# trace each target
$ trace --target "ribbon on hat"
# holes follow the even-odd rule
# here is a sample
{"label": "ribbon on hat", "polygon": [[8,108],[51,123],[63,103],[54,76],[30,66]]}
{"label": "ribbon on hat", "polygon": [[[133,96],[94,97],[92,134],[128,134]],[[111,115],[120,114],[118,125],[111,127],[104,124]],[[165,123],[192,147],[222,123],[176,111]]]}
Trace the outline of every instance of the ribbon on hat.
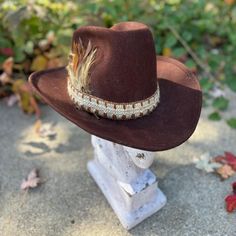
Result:
{"label": "ribbon on hat", "polygon": [[153,95],[143,100],[133,102],[125,103],[117,103],[105,100],[86,93],[84,93],[78,90],[71,84],[70,79],[68,79],[67,87],[69,96],[78,109],[81,109],[86,111],[97,115],[102,117],[117,120],[122,120],[135,119],[146,115],[152,112],[157,106],[159,102],[160,96],[159,86]]}

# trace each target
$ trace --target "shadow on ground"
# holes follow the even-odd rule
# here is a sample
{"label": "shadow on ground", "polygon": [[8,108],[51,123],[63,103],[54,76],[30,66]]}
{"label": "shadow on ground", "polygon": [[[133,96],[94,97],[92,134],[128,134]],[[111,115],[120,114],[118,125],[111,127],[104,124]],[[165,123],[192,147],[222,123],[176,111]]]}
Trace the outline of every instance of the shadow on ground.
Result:
{"label": "shadow on ground", "polygon": [[[197,129],[192,138],[183,145],[172,150],[158,153],[151,170],[159,176],[159,186],[166,195],[168,200],[167,205],[161,210],[128,232],[122,228],[116,216],[106,201],[104,197],[87,172],[86,163],[92,156],[92,152],[89,135],[64,119],[48,108],[44,106],[45,122],[56,122],[57,138],[50,140],[40,138],[32,132],[34,119],[24,115],[17,109],[10,109],[1,104],[0,119],[1,124],[0,131],[1,142],[0,169],[0,228],[1,236],[38,236],[45,235],[49,236],[118,235],[154,235],[165,236],[179,235],[184,236],[191,235],[211,235],[216,236],[229,235],[236,235],[235,223],[236,219],[236,214],[227,214],[224,208],[224,198],[230,191],[230,184],[235,178],[222,182],[213,174],[207,174],[196,169],[193,164],[193,158],[209,150],[214,154],[228,150],[236,152],[234,142],[236,134],[222,122],[217,124],[207,121],[204,113]],[[44,183],[38,188],[23,194],[19,189],[22,178],[34,167],[39,168]],[[224,129],[224,138],[219,132]]]}

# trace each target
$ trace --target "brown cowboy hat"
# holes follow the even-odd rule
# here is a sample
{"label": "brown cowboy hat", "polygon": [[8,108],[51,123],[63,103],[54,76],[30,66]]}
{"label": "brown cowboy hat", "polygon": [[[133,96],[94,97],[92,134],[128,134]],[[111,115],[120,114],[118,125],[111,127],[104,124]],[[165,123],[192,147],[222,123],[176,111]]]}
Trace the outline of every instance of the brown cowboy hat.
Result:
{"label": "brown cowboy hat", "polygon": [[53,109],[83,129],[92,134],[119,144],[150,151],[157,151],[166,150],[178,146],[188,139],[195,130],[200,114],[202,102],[202,95],[198,80],[192,72],[177,60],[165,57],[156,56],[152,34],[146,25],[135,22],[124,22],[115,25],[109,29],[101,27],[90,26],[82,27],[74,32],[70,57],[68,66],[33,73],[28,80],[34,89]]}

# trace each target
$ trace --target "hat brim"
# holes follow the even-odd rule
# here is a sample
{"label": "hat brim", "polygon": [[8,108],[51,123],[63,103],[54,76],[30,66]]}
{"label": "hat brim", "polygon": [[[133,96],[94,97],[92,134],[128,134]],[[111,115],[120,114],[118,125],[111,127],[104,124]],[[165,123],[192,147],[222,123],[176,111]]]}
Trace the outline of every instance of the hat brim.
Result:
{"label": "hat brim", "polygon": [[29,79],[30,83],[35,91],[54,109],[63,116],[84,130],[92,134],[110,141],[135,148],[150,151],[160,151],[170,149],[181,144],[191,136],[195,129],[199,119],[202,103],[202,95],[198,80],[183,64],[174,59],[163,57],[157,57],[157,72],[160,89],[160,102],[155,110],[149,115],[133,120],[125,120],[120,121],[103,118],[98,119],[97,117],[84,111],[76,109],[67,92],[67,72],[65,67],[42,71],[33,73]]}

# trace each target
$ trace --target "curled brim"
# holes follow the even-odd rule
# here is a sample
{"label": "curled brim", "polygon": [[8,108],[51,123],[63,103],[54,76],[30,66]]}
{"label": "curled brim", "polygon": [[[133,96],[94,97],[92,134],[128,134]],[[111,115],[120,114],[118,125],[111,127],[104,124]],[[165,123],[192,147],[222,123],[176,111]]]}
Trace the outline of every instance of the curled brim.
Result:
{"label": "curled brim", "polygon": [[160,151],[170,149],[181,144],[191,136],[195,129],[199,119],[202,103],[202,95],[199,83],[195,75],[181,63],[174,59],[163,57],[157,57],[157,73],[160,89],[160,102],[157,108],[149,115],[133,120],[112,120],[104,118],[99,119],[95,116],[84,111],[76,109],[67,92],[67,72],[65,67],[42,71],[33,73],[30,77],[29,80],[33,88],[52,108],[72,122],[89,133],[116,143],[139,149],[150,151]]}

